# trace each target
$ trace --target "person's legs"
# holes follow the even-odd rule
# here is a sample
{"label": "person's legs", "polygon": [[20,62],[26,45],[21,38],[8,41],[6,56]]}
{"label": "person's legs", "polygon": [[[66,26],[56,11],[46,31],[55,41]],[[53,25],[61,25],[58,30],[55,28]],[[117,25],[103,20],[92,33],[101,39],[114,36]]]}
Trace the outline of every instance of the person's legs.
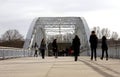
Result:
{"label": "person's legs", "polygon": [[53,48],[52,53],[53,51],[53,56],[55,56],[55,50]]}
{"label": "person's legs", "polygon": [[94,54],[95,62],[97,57],[96,51],[96,48],[94,48]]}
{"label": "person's legs", "polygon": [[77,61],[77,53],[75,49],[74,52],[74,61]]}
{"label": "person's legs", "polygon": [[43,60],[45,57],[45,50],[43,50]]}
{"label": "person's legs", "polygon": [[35,57],[39,56],[37,54],[37,50],[35,50],[34,57]]}
{"label": "person's legs", "polygon": [[75,61],[77,61],[77,57],[78,58],[76,54],[75,56]]}
{"label": "person's legs", "polygon": [[102,49],[102,55],[101,59],[103,60],[104,54],[104,49]]}
{"label": "person's legs", "polygon": [[55,52],[55,58],[59,57],[58,56],[58,52],[56,50]]}
{"label": "person's legs", "polygon": [[91,60],[93,60],[93,48],[91,48]]}
{"label": "person's legs", "polygon": [[35,58],[36,51],[34,52],[34,56]]}
{"label": "person's legs", "polygon": [[108,52],[106,48],[106,60],[108,60]]}
{"label": "person's legs", "polygon": [[39,57],[41,54],[41,50],[39,50]]}
{"label": "person's legs", "polygon": [[76,61],[78,60],[79,52],[79,48],[76,48],[74,51],[75,62]]}
{"label": "person's legs", "polygon": [[55,52],[55,58],[57,58],[57,52]]}
{"label": "person's legs", "polygon": [[44,58],[44,49],[41,50],[42,58],[43,60]]}

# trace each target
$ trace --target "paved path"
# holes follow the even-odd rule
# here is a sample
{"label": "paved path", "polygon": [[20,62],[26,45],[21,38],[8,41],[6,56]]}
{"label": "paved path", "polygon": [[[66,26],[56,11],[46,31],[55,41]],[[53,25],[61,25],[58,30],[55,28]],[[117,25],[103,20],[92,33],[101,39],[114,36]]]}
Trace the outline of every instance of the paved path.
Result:
{"label": "paved path", "polygon": [[79,61],[75,62],[74,61],[73,57],[60,57],[57,59],[56,59],[53,57],[46,57],[45,59],[41,59],[41,57],[36,57],[38,58],[33,57],[19,58],[14,59],[2,60],[0,62],[0,77],[120,77],[120,60],[116,59],[109,59],[108,61],[104,60],[97,59],[97,61],[91,61],[89,57],[80,56],[79,59]]}

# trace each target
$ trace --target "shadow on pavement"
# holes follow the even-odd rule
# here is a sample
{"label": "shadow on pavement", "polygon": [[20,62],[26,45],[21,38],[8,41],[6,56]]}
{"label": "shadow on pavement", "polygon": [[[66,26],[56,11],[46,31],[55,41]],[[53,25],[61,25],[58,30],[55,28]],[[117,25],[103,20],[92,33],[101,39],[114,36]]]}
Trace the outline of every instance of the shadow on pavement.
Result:
{"label": "shadow on pavement", "polygon": [[86,64],[87,65],[100,74],[105,77],[116,77],[111,74],[109,74],[100,69],[96,66],[94,66],[88,62],[82,60],[78,60]]}

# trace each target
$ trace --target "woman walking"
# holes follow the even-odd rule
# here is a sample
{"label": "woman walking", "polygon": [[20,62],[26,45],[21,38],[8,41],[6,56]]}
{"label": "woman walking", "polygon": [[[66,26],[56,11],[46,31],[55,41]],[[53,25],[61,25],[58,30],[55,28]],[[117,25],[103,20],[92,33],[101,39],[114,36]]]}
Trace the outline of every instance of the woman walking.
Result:
{"label": "woman walking", "polygon": [[40,48],[41,56],[42,54],[42,59],[46,58],[45,57],[45,52],[46,46],[44,38],[43,38],[41,42]]}
{"label": "woman walking", "polygon": [[75,34],[75,38],[74,38],[72,43],[72,47],[74,51],[74,55],[75,59],[73,60],[77,61],[78,59],[79,54],[80,50],[80,45],[81,45],[79,37],[76,35]]}
{"label": "woman walking", "polygon": [[107,40],[105,36],[103,36],[102,39],[102,47],[101,45],[102,51],[102,55],[101,60],[103,60],[104,54],[104,50],[106,53],[106,60],[108,60],[108,51]]}
{"label": "woman walking", "polygon": [[58,56],[58,46],[56,41],[58,40],[56,39],[54,39],[52,43],[53,55],[54,53],[55,58],[59,57]]}

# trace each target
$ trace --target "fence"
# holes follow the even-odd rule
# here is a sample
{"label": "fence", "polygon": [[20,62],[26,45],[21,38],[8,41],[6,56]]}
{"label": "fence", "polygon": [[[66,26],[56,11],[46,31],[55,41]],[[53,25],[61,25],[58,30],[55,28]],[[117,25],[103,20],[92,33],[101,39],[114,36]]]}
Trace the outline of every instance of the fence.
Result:
{"label": "fence", "polygon": [[[115,58],[120,59],[120,45],[114,45],[116,46],[112,46],[108,47],[108,54],[109,58]],[[97,48],[97,56],[100,57],[102,56],[102,50],[99,46],[99,48]],[[106,54],[104,51],[104,56],[105,58]],[[89,52],[90,53],[91,53],[90,49]]]}
{"label": "fence", "polygon": [[32,56],[33,52],[27,49],[23,49],[21,48],[22,49],[18,48],[12,48],[4,47],[0,47],[0,59],[14,58],[17,57],[25,57]]}
{"label": "fence", "polygon": [[120,58],[120,45],[115,45],[117,46],[109,47],[108,52],[108,54],[110,58]]}
{"label": "fence", "polygon": [[[21,48],[22,49],[18,48],[12,48],[4,47],[0,47],[0,59],[14,58],[17,57],[29,57],[33,56],[34,52],[34,50],[30,50]],[[108,54],[110,58],[116,58],[120,59],[120,45],[116,45],[108,47]],[[84,57],[86,54],[86,56],[90,55],[90,53],[91,51],[87,49],[85,50],[81,50],[83,51],[82,54],[84,51],[84,55],[83,53]],[[97,56],[99,56],[99,58],[102,54],[102,51],[100,47],[98,48],[97,49]],[[105,55],[106,57],[106,54]]]}

